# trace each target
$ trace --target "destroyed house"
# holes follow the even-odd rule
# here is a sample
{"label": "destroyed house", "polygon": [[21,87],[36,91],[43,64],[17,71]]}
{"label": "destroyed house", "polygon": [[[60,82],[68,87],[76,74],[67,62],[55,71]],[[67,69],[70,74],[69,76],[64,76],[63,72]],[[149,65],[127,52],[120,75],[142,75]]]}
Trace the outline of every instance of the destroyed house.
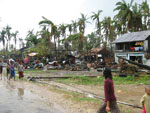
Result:
{"label": "destroyed house", "polygon": [[109,51],[105,48],[93,48],[89,51],[91,52],[87,52],[89,53],[85,55],[85,57],[86,61],[90,59],[91,63],[92,62],[98,61],[99,63],[99,61],[102,62],[111,57],[111,55],[110,51]]}
{"label": "destroyed house", "polygon": [[146,30],[148,31],[144,31],[128,33],[122,35],[117,39],[113,42],[115,55],[115,61],[118,62],[119,60],[117,56],[123,57],[129,60],[135,61],[139,63],[142,63],[148,65],[148,64],[150,65],[149,61],[146,57],[150,52],[150,30]]}

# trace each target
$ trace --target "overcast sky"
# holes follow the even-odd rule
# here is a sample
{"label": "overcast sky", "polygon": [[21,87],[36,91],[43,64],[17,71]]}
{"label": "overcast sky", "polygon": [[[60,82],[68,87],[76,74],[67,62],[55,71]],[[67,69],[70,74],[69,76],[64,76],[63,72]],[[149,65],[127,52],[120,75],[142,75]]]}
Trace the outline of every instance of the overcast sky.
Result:
{"label": "overcast sky", "polygon": [[[56,24],[66,23],[70,23],[72,19],[73,20],[77,20],[80,16],[80,13],[83,13],[87,15],[87,16],[91,16],[92,13],[90,12],[96,12],[99,10],[103,10],[103,12],[101,14],[101,19],[103,19],[105,15],[106,16],[113,16],[114,14],[113,9],[115,8],[115,4],[119,1],[122,1],[120,0],[0,0],[0,25],[0,29],[8,24],[13,28],[13,32],[14,31],[18,30],[20,34],[18,35],[21,37],[25,38],[27,31],[33,29],[38,30],[39,27],[38,22],[42,20],[42,16],[43,16],[49,19],[55,23]],[[141,0],[134,0],[134,2],[140,3],[143,1]],[[128,2],[130,2],[130,0],[125,0]],[[147,1],[150,3],[150,0]]]}

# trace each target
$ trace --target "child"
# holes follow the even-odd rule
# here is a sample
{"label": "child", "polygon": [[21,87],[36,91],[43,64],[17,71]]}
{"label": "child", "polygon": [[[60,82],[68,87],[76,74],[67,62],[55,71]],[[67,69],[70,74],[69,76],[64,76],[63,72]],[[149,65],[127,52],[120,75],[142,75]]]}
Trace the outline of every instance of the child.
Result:
{"label": "child", "polygon": [[10,64],[8,59],[6,69],[7,73],[6,71],[7,77],[8,80],[8,76],[10,73]]}
{"label": "child", "polygon": [[23,73],[24,69],[21,61],[20,60],[18,67],[19,79],[24,77]]}
{"label": "child", "polygon": [[3,63],[1,59],[0,60],[0,73],[1,79],[2,81],[2,77],[3,67]]}
{"label": "child", "polygon": [[145,93],[141,99],[141,101],[140,101],[143,107],[144,110],[145,108],[146,113],[150,113],[150,108],[149,110],[150,104],[150,86],[146,86],[145,89]]}
{"label": "child", "polygon": [[14,62],[12,61],[10,61],[10,76],[9,81],[13,76],[14,78],[14,82],[15,80],[15,71]]}

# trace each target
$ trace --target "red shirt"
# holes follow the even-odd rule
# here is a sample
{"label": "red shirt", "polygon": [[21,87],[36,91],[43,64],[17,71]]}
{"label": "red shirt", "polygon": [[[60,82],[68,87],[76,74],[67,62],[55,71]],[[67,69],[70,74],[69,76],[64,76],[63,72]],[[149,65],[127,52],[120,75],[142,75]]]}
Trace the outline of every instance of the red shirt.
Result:
{"label": "red shirt", "polygon": [[38,61],[37,59],[36,64],[39,64],[39,60]]}
{"label": "red shirt", "polygon": [[105,97],[105,101],[116,101],[116,98],[114,92],[114,86],[113,81],[109,78],[107,78],[104,82],[104,91]]}

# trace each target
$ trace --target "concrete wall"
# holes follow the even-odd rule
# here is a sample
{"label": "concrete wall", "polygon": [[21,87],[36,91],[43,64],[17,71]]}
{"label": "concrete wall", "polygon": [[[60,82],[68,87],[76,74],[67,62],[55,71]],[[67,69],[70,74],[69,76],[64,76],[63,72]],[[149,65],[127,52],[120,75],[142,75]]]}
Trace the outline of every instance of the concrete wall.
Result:
{"label": "concrete wall", "polygon": [[142,57],[142,61],[145,61],[142,63],[146,63],[146,61],[145,57],[144,52],[133,52],[125,53],[121,52],[123,53],[115,53],[115,62],[119,63],[118,62],[119,60],[117,56],[119,56],[127,59],[130,60],[130,56],[141,56]]}

